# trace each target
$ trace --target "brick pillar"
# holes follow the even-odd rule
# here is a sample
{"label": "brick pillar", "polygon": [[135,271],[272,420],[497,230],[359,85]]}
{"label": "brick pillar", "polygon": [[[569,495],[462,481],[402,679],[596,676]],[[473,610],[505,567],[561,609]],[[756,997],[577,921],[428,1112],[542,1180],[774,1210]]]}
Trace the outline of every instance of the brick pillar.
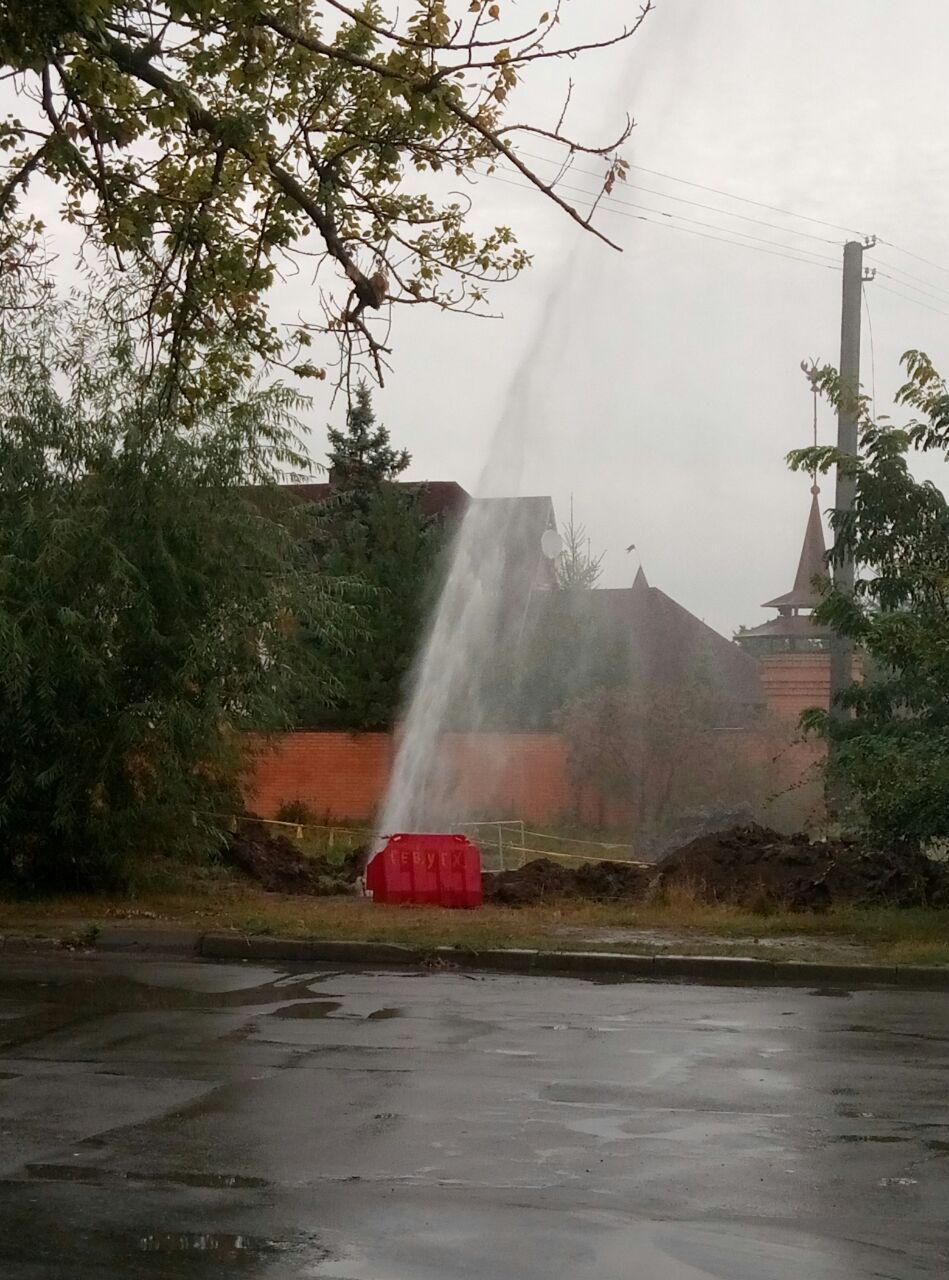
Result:
{"label": "brick pillar", "polygon": [[796,720],[802,711],[811,707],[828,708],[830,699],[830,654],[825,651],[772,654],[759,660],[759,679],[768,711],[781,719]]}

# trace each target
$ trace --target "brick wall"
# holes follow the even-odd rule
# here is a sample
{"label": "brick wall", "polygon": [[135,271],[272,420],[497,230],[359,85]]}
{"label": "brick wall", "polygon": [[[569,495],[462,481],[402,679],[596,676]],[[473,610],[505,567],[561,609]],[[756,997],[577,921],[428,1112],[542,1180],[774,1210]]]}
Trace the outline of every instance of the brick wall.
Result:
{"label": "brick wall", "polygon": [[[259,753],[248,776],[246,791],[248,808],[264,817],[274,817],[283,803],[302,800],[320,819],[332,823],[371,823],[385,793],[395,749],[391,733],[300,732],[280,736]],[[457,817],[472,816],[554,822],[568,815],[572,802],[563,740],[556,734],[481,734],[446,734],[442,744],[443,765],[450,779]]]}
{"label": "brick wall", "polygon": [[259,753],[249,774],[246,789],[248,808],[264,817],[274,818],[282,803],[302,800],[323,822],[344,824],[348,821],[361,824],[371,820],[387,784],[392,758],[392,737],[386,733],[303,732],[283,735],[275,739]]}
{"label": "brick wall", "polygon": [[[569,775],[566,744],[560,735],[551,733],[499,734],[447,734],[442,741],[440,758],[445,778],[446,820],[520,819],[547,829],[573,823],[604,830],[629,831],[636,819],[631,803],[601,794],[595,786],[577,788]],[[371,825],[385,794],[394,755],[394,737],[385,733],[304,732],[282,735],[260,752],[248,776],[246,791],[248,808],[264,817],[274,817],[284,802],[302,801],[322,823]],[[789,745],[791,736],[784,716],[757,730],[715,731],[715,748],[710,754],[722,776],[713,788],[725,797],[731,785],[767,793],[796,784],[811,769],[821,750],[818,744]],[[753,772],[761,773],[760,785],[754,783]],[[786,697],[793,714],[793,696]]]}
{"label": "brick wall", "polygon": [[801,712],[811,707],[830,707],[830,659],[828,652],[815,652],[777,654],[762,658],[759,663],[759,676],[766,705],[772,714],[784,720],[797,720]]}

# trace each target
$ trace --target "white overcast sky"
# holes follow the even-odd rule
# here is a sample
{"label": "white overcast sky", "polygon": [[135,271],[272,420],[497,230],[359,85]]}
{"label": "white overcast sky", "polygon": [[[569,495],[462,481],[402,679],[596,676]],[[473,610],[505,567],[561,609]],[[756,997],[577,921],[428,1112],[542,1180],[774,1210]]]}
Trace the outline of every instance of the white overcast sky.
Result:
{"label": "white overcast sky", "polygon": [[[807,514],[809,480],[786,471],[784,455],[810,438],[810,397],[798,363],[809,356],[838,361],[840,274],[602,211],[599,225],[625,248],[618,254],[585,235],[536,193],[486,178],[475,188],[479,224],[510,224],[535,257],[535,267],[492,297],[504,319],[491,321],[406,309],[398,314],[391,373],[375,402],[395,441],[412,451],[411,479],[454,479],[474,491],[519,368],[526,433],[521,476],[511,475],[511,492],[550,494],[562,519],[571,497],[596,549],[606,551],[604,585],[628,585],[641,561],[651,581],[725,634],[764,618],[760,603],[791,587]],[[949,269],[949,2],[938,0],[660,0],[632,45],[563,66],[538,68],[512,105],[512,117],[550,124],[557,116],[559,87],[574,76],[573,131],[600,140],[630,111],[638,123],[624,154],[633,164],[877,235]],[[883,290],[909,286],[881,278],[867,286],[878,406],[886,410],[899,381],[898,358],[907,347],[922,347],[949,370],[949,274],[882,245],[866,255],[866,264],[911,273],[935,295],[910,302]],[[619,197],[715,223],[839,260],[844,233],[732,202],[633,170],[629,183],[761,218],[776,227],[758,227],[628,188]],[[564,34],[606,33],[639,9],[631,0],[572,0]],[[314,456],[325,453],[325,422],[343,417],[320,386],[309,418]],[[282,287],[277,311],[313,311],[316,291],[301,276]],[[863,382],[871,390],[871,350],[864,315]],[[835,423],[823,408],[820,438],[831,441]],[[828,238],[830,245],[791,234],[804,229]]]}
{"label": "white overcast sky", "polygon": [[[606,550],[605,586],[629,583],[640,560],[623,550],[634,542],[649,579],[725,634],[765,617],[759,603],[791,587],[807,514],[809,480],[786,471],[784,455],[810,437],[811,403],[799,363],[810,356],[838,362],[840,274],[603,212],[600,225],[625,246],[621,255],[590,241],[581,247],[580,269],[567,270],[578,243],[576,229],[537,195],[486,179],[475,193],[487,218],[509,222],[536,256],[535,268],[494,295],[505,318],[494,322],[439,315],[400,317],[391,375],[376,404],[395,439],[413,452],[412,477],[454,479],[474,489],[513,375],[547,305],[558,311],[550,345],[536,356],[541,375],[531,379],[529,439],[519,491],[551,494],[562,518],[571,498],[596,547]],[[934,0],[661,0],[630,49],[558,71],[575,76],[576,129],[600,136],[628,105],[638,124],[625,154],[635,164],[878,235],[949,267],[949,4]],[[878,405],[892,399],[901,351],[919,345],[949,369],[949,304],[922,297],[945,316],[884,292],[868,285]],[[629,181],[824,235],[836,243],[826,245],[746,223],[731,226],[837,259],[846,234],[726,201],[633,171]],[[949,291],[949,275],[881,246],[865,258],[885,271],[887,262]],[[583,22],[600,31],[635,7],[614,0],[585,0]],[[627,189],[621,197],[727,225],[714,214]],[[524,108],[552,110],[552,80],[527,91]],[[864,317],[864,378],[870,389],[870,346]],[[835,425],[825,406],[820,435],[831,441]]]}

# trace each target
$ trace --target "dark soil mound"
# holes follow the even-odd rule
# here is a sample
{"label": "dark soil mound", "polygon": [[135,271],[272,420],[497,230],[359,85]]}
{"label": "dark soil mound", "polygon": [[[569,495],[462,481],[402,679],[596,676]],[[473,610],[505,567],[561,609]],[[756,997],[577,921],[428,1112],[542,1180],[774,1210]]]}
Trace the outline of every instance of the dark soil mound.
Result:
{"label": "dark soil mound", "polygon": [[225,861],[268,891],[290,894],[321,895],[346,892],[357,876],[358,852],[350,855],[343,864],[329,862],[323,859],[306,856],[286,837],[271,834],[262,822],[241,823],[238,830],[230,836],[224,850]]}
{"label": "dark soil mound", "polygon": [[702,899],[761,908],[769,905],[794,910],[822,910],[836,904],[910,906],[949,906],[949,867],[910,851],[870,850],[854,842],[842,840],[812,842],[805,833],[786,835],[752,823],[700,836],[668,854],[653,868],[606,862],[569,867],[546,858],[536,859],[519,869],[482,875],[484,902],[517,907],[562,897],[591,900],[636,900],[667,887],[684,886]]}
{"label": "dark soil mound", "polygon": [[482,878],[484,902],[505,905],[527,905],[562,896],[594,900],[641,897],[648,886],[649,874],[636,866],[617,863],[584,863],[575,868],[565,866],[544,857],[527,863],[519,869],[494,873],[485,873]]}
{"label": "dark soil mound", "polygon": [[949,871],[919,853],[869,850],[847,840],[813,842],[801,832],[790,836],[753,824],[701,836],[667,855],[657,865],[657,887],[684,883],[708,900],[752,904],[769,902],[794,909],[808,910],[823,909],[839,902],[904,906],[937,905],[949,901]]}

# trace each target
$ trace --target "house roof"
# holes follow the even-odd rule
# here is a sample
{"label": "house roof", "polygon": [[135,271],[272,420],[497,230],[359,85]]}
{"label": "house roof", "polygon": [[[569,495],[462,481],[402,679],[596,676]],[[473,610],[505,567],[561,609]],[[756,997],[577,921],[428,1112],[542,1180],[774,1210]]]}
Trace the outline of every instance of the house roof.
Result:
{"label": "house roof", "polygon": [[[418,493],[421,509],[426,516],[460,516],[467,507],[471,496],[455,481],[425,481],[399,481],[389,482],[398,488]],[[337,486],[330,481],[293,484],[283,487],[309,501],[319,503],[326,501],[337,491]]]}
{"label": "house roof", "polygon": [[783,609],[796,608],[812,609],[819,603],[820,597],[811,583],[815,577],[826,575],[826,545],[818,500],[819,490],[815,483],[811,490],[812,498],[798,568],[793,587],[790,591],[765,603],[762,607]]}
{"label": "house roof", "polygon": [[594,589],[588,593],[589,607],[601,619],[604,636],[626,643],[631,673],[649,682],[673,684],[689,679],[705,679],[715,691],[733,702],[748,707],[762,702],[757,661],[736,644],[718,633],[658,588],[650,586],[641,567],[631,587],[624,589]]}
{"label": "house roof", "polygon": [[829,627],[815,623],[810,614],[799,614],[797,615],[784,615],[768,620],[756,627],[742,630],[739,638],[743,641],[749,638],[768,638],[814,640],[829,637],[832,631]]}

